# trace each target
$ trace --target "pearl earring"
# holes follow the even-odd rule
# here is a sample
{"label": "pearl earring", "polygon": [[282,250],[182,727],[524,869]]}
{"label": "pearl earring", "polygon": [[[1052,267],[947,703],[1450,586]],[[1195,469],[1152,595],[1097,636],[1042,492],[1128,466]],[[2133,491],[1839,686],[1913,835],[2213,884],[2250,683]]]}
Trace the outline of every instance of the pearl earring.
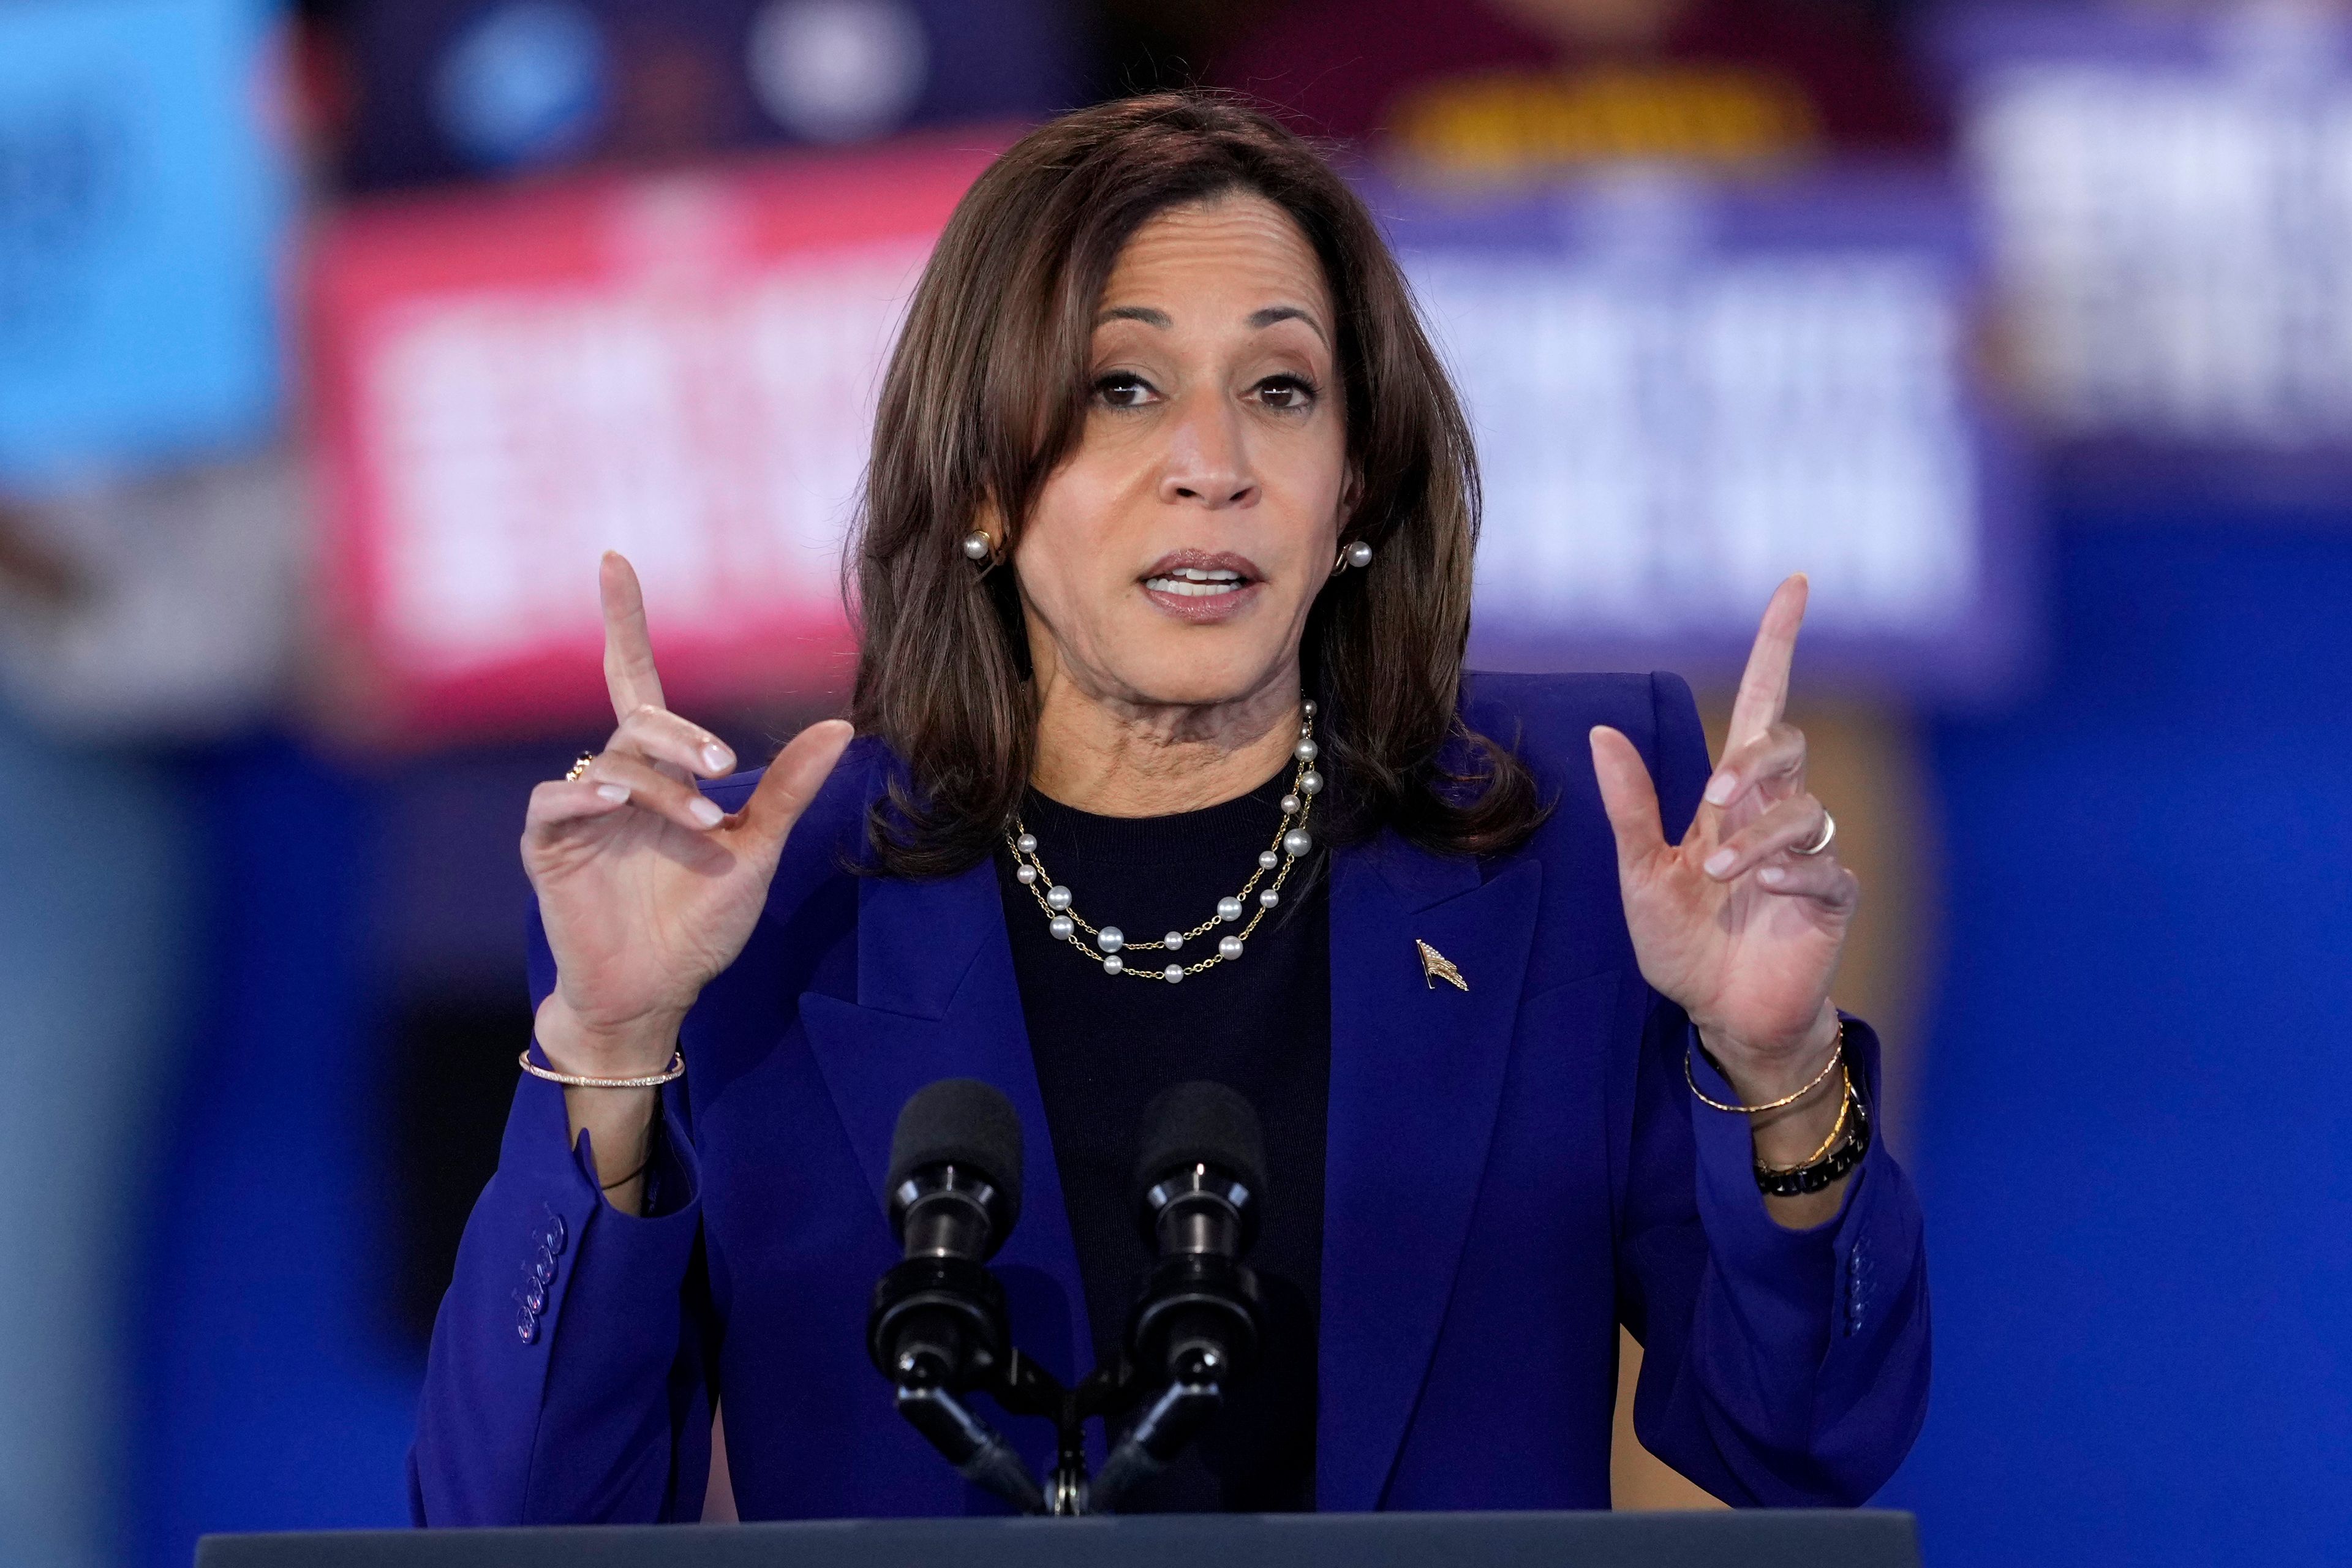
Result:
{"label": "pearl earring", "polygon": [[962,550],[967,559],[977,563],[989,561],[993,553],[993,542],[984,531],[974,531],[967,535],[962,542]]}
{"label": "pearl earring", "polygon": [[1360,540],[1345,547],[1335,560],[1330,574],[1335,577],[1349,567],[1367,568],[1373,557],[1373,547],[1367,542]]}

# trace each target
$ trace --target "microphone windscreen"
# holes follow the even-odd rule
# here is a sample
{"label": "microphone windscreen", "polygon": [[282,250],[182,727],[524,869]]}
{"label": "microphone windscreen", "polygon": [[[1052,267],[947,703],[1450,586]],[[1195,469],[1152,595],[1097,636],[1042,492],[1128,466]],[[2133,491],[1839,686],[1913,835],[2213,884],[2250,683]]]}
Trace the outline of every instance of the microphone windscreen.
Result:
{"label": "microphone windscreen", "polygon": [[1150,1189],[1173,1173],[1199,1163],[1217,1166],[1240,1181],[1263,1205],[1265,1187],[1264,1142],[1258,1117],[1248,1100],[1228,1086],[1210,1081],[1192,1081],[1173,1086],[1154,1098],[1147,1106],[1142,1118],[1139,1157],[1135,1173],[1135,1200],[1139,1205]]}
{"label": "microphone windscreen", "polygon": [[894,1131],[886,1197],[917,1171],[948,1163],[978,1170],[1000,1191],[1007,1206],[1003,1230],[1009,1234],[1019,1215],[1023,1184],[1024,1147],[1021,1122],[1009,1099],[996,1088],[975,1079],[940,1079],[915,1093],[902,1109]]}

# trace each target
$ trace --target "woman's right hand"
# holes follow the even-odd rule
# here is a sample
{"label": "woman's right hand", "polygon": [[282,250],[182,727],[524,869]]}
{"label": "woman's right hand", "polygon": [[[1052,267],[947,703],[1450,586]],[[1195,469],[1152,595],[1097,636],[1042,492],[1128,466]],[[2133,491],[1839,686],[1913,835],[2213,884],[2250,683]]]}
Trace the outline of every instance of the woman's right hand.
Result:
{"label": "woman's right hand", "polygon": [[557,986],[539,1012],[540,1047],[560,1069],[595,1077],[637,1077],[662,1071],[675,1048],[678,1026],[706,984],[739,954],[760,914],[786,837],[853,736],[849,724],[830,720],[806,728],[778,755],[740,812],[726,816],[692,782],[732,772],[735,757],[712,733],[667,710],[649,643],[639,582],[625,558],[607,552],[601,564],[606,679],[619,725],[580,778],[541,783],[531,796],[521,848],[557,969]]}

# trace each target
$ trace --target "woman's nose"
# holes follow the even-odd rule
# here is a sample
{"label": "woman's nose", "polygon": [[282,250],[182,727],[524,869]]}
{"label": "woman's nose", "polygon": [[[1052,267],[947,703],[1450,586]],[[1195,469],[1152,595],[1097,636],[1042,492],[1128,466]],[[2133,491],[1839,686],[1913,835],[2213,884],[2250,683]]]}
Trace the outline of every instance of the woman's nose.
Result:
{"label": "woman's nose", "polygon": [[1234,412],[1219,407],[1200,409],[1177,421],[1172,427],[1160,487],[1160,498],[1164,503],[1194,502],[1213,510],[1253,504],[1260,490],[1250,466],[1245,440]]}

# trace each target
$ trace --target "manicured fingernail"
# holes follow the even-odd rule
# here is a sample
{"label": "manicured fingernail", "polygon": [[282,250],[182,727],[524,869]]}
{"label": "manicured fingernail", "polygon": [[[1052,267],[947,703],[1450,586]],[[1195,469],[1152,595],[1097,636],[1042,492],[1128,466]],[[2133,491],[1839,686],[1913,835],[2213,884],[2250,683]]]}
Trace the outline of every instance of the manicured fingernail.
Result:
{"label": "manicured fingernail", "polygon": [[706,765],[713,771],[723,771],[730,767],[733,760],[731,752],[722,744],[713,742],[704,746],[701,753]]}
{"label": "manicured fingernail", "polygon": [[1738,779],[1736,773],[1727,771],[1716,773],[1708,783],[1704,793],[1704,799],[1708,804],[1720,806],[1730,801],[1738,787]]}
{"label": "manicured fingernail", "polygon": [[610,783],[598,784],[595,792],[600,798],[615,805],[627,802],[630,792],[625,785]]}
{"label": "manicured fingernail", "polygon": [[1709,876],[1720,878],[1730,868],[1737,858],[1735,851],[1727,847],[1718,849],[1703,862],[1703,868]]}
{"label": "manicured fingernail", "polygon": [[1779,866],[1762,868],[1758,874],[1759,881],[1768,886],[1777,886],[1786,879],[1786,870]]}
{"label": "manicured fingernail", "polygon": [[707,798],[698,797],[689,807],[689,813],[697,822],[705,827],[714,827],[723,820],[725,813],[716,803]]}

